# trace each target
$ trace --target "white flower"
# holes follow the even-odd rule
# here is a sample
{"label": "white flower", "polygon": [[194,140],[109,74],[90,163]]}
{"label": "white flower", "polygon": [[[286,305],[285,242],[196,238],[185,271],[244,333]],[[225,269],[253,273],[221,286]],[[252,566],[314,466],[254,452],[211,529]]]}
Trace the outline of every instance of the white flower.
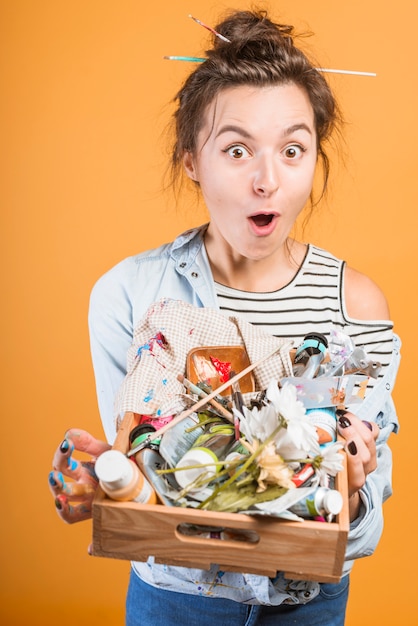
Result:
{"label": "white flower", "polygon": [[297,399],[297,391],[295,386],[286,382],[280,390],[275,381],[271,381],[266,392],[266,397],[285,420],[285,429],[280,431],[275,439],[277,449],[281,456],[286,459],[293,460],[306,456],[312,449],[316,449],[318,438],[317,432],[315,427],[306,416],[305,409],[303,403]]}
{"label": "white flower", "polygon": [[334,476],[343,469],[343,458],[340,451],[345,446],[340,442],[336,442],[323,447],[317,446],[317,449],[313,455],[314,459],[313,463],[321,486],[328,486],[328,480],[329,476]]}
{"label": "white flower", "polygon": [[272,380],[269,384],[266,393],[267,399],[272,403],[276,410],[286,421],[301,418],[305,415],[305,409],[303,404],[297,397],[297,390],[295,386],[287,382],[286,381],[280,389],[276,381]]}
{"label": "white flower", "polygon": [[307,443],[303,436],[300,439],[292,437],[292,434],[287,429],[283,428],[279,432],[275,438],[275,444],[277,452],[289,463],[296,462],[309,456],[312,449],[312,445]]}
{"label": "white flower", "polygon": [[240,431],[251,444],[254,438],[261,442],[265,441],[274,431],[278,427],[279,423],[278,416],[274,406],[270,404],[259,409],[255,406],[251,410],[244,406],[243,409],[243,414],[233,409],[234,415],[237,415],[240,419]]}

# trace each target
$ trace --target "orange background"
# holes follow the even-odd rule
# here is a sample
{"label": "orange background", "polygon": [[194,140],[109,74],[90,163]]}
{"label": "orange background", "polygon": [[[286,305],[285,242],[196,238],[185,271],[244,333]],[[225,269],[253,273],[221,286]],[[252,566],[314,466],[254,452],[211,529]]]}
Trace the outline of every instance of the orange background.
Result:
{"label": "orange background", "polygon": [[[162,133],[170,112],[169,103],[190,66],[162,60],[165,54],[202,54],[207,33],[186,17],[190,12],[211,25],[228,3],[202,0],[149,3],[130,0],[72,0],[2,0],[0,22],[1,106],[2,331],[1,535],[2,577],[0,606],[1,622],[8,626],[122,624],[129,563],[87,556],[91,522],[69,527],[59,521],[46,483],[52,457],[68,426],[83,427],[101,436],[89,351],[86,319],[89,293],[95,280],[120,259],[173,238],[179,232],[206,219],[202,210],[193,210],[191,199],[175,208],[172,198],[160,192],[166,153]],[[406,626],[418,623],[416,604],[416,477],[413,472],[418,429],[414,406],[407,390],[416,386],[415,342],[417,261],[417,136],[416,41],[417,10],[412,0],[399,0],[394,7],[378,1],[283,0],[275,16],[302,29],[309,27],[316,35],[306,42],[324,66],[377,72],[377,78],[329,75],[347,118],[345,160],[335,168],[329,198],[312,219],[305,238],[324,246],[375,278],[387,294],[398,333],[403,337],[403,363],[394,394],[403,428],[393,439],[395,494],[385,506],[386,528],[376,554],[355,564],[347,625]],[[237,0],[233,6],[246,9],[250,3]]]}

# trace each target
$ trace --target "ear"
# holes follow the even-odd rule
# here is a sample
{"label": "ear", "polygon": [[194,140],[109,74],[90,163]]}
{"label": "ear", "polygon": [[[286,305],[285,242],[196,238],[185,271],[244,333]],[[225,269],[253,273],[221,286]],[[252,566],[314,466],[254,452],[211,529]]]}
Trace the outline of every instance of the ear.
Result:
{"label": "ear", "polygon": [[189,151],[185,151],[183,157],[183,165],[186,173],[189,178],[194,181],[198,183],[198,180],[196,168],[193,154]]}

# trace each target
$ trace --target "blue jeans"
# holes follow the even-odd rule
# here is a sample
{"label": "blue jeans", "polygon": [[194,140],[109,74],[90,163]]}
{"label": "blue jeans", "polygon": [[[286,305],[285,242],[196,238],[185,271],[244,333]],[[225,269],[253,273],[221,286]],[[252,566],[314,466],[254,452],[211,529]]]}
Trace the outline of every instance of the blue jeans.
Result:
{"label": "blue jeans", "polygon": [[186,594],[156,588],[142,581],[132,570],[131,573],[126,604],[126,626],[294,626],[343,626],[349,589],[349,576],[344,577],[339,584],[322,584],[320,594],[308,604],[270,606],[250,605],[239,603],[226,599]]}

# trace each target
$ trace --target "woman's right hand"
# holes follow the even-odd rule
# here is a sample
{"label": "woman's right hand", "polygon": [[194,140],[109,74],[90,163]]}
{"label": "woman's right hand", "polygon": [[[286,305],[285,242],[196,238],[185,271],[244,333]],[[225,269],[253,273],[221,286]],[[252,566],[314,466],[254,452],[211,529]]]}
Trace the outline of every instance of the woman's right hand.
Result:
{"label": "woman's right hand", "polygon": [[[51,491],[55,499],[55,505],[59,516],[67,523],[73,523],[92,518],[92,502],[98,481],[94,471],[94,465],[97,458],[105,451],[112,447],[105,442],[97,439],[86,431],[74,428],[67,431],[64,439],[56,451],[53,460],[53,471],[49,475],[49,483]],[[72,457],[74,451],[80,451],[90,455],[90,460],[84,461],[78,461]]]}

